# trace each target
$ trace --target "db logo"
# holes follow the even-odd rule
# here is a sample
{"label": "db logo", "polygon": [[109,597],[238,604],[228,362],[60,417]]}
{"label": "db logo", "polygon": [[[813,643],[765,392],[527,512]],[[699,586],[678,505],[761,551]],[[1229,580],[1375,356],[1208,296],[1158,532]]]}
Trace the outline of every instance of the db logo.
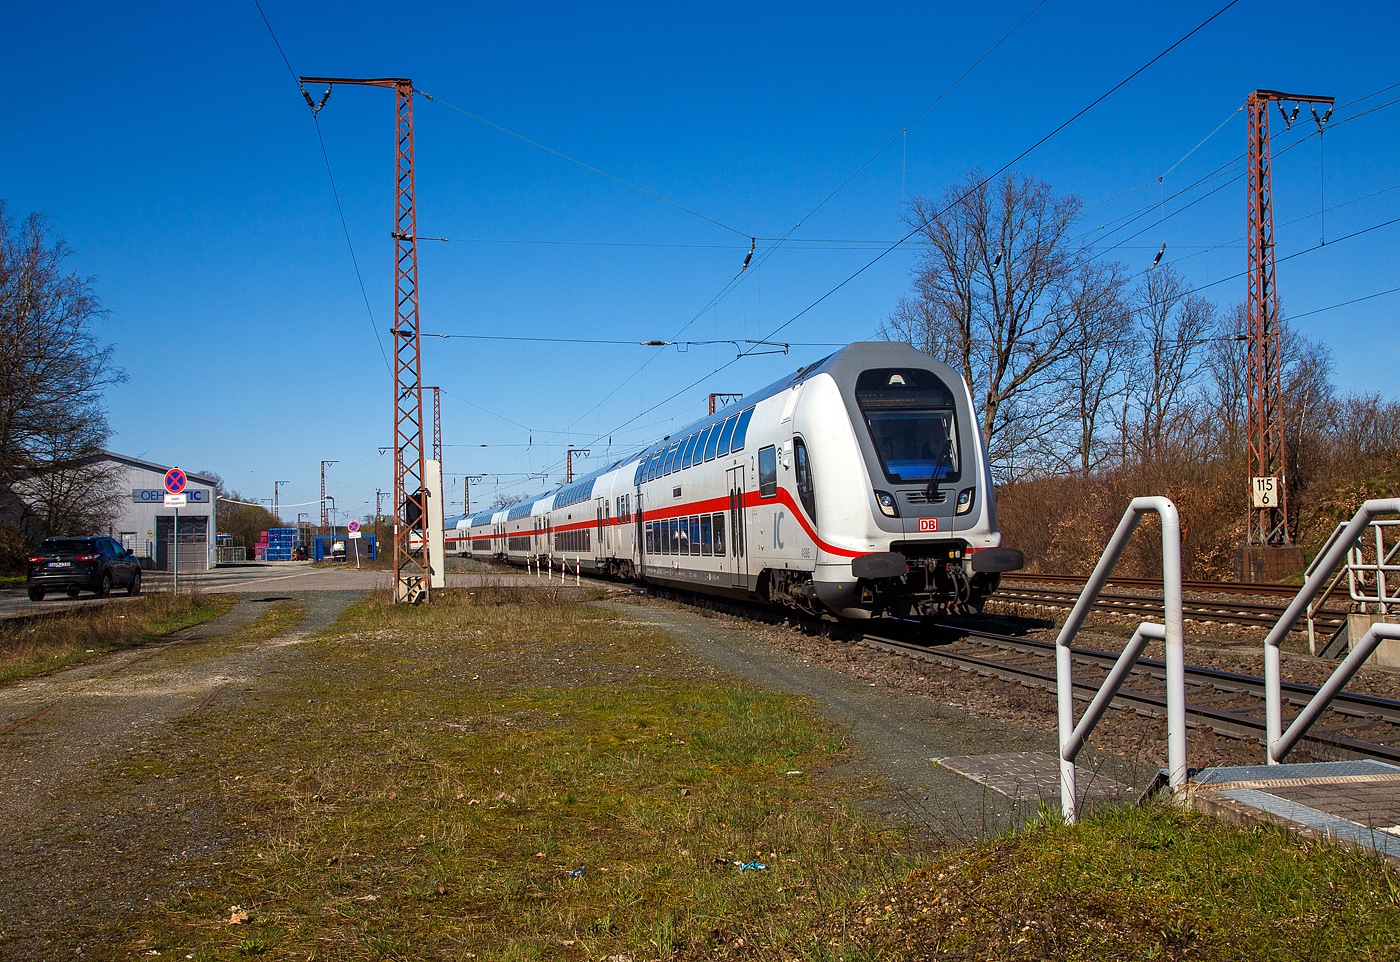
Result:
{"label": "db logo", "polygon": [[921,518],[919,521],[919,532],[936,532],[938,529],[938,523],[937,518]]}

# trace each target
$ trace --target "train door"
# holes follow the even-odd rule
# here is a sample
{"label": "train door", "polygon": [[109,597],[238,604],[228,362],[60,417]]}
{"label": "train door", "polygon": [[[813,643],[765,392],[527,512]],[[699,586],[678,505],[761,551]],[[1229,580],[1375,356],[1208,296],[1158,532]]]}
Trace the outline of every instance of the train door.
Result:
{"label": "train door", "polygon": [[605,524],[605,509],[606,499],[596,499],[595,504],[596,536],[595,541],[595,557],[600,558],[604,556],[605,536],[606,529]]}
{"label": "train door", "polygon": [[730,502],[729,519],[728,556],[730,560],[730,586],[748,589],[749,584],[746,551],[744,493],[745,495],[744,467],[741,465],[727,470]]}
{"label": "train door", "polygon": [[644,517],[642,493],[639,486],[635,496],[634,533],[635,542],[633,552],[638,576],[642,574],[643,566],[646,561],[644,529]]}

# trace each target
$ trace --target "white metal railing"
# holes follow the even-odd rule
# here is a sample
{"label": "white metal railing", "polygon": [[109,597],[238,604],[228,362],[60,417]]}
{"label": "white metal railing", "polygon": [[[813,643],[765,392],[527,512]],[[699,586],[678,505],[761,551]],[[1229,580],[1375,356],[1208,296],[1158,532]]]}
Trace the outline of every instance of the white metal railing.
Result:
{"label": "white metal railing", "polygon": [[[1304,584],[1266,638],[1264,645],[1266,703],[1266,755],[1268,764],[1278,764],[1326,706],[1383,640],[1400,637],[1400,626],[1378,624],[1373,626],[1323,686],[1285,734],[1282,729],[1281,660],[1280,645],[1307,606],[1322,593],[1333,572],[1358,545],[1365,530],[1379,516],[1400,514],[1400,499],[1379,499],[1365,501],[1349,523],[1330,539],[1325,549],[1311,567]],[[1387,557],[1382,553],[1376,562],[1378,581]],[[1384,545],[1378,533],[1378,546]]]}
{"label": "white metal railing", "polygon": [[[1174,793],[1183,790],[1187,779],[1183,625],[1179,512],[1173,502],[1166,497],[1139,497],[1130,504],[1056,640],[1061,800],[1066,822],[1077,822],[1076,777],[1075,758],[1151,639],[1165,642],[1166,656],[1169,785]],[[1071,645],[1133,533],[1146,513],[1158,513],[1162,528],[1162,557],[1165,625],[1141,623],[1078,724],[1075,726]]]}
{"label": "white metal railing", "polygon": [[[1400,606],[1400,538],[1387,547],[1385,531],[1400,526],[1400,520],[1371,520],[1372,538],[1366,539],[1364,529],[1345,552],[1345,564],[1336,572],[1323,590],[1308,601],[1306,609],[1310,652],[1315,655],[1319,653],[1316,639],[1315,616],[1345,582],[1352,610],[1367,613],[1373,609],[1378,614],[1388,614]],[[1305,572],[1305,579],[1311,576],[1328,555],[1330,549],[1348,528],[1347,523],[1340,523]],[[1367,545],[1367,540],[1373,541],[1374,548]]]}
{"label": "white metal railing", "polygon": [[246,546],[218,546],[211,549],[214,564],[242,562],[246,561]]}

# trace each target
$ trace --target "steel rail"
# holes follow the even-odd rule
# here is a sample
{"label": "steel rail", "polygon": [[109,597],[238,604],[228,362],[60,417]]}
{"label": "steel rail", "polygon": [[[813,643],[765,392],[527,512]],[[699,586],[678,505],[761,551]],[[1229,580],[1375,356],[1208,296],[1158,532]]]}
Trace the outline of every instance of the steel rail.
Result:
{"label": "steel rail", "polygon": [[[1291,598],[1297,594],[1299,586],[1274,584],[1254,584],[1231,582],[1182,581],[1183,591],[1200,593],[1277,595]],[[1030,583],[1084,585],[1088,576],[1065,574],[1044,574],[1020,571],[1002,573],[1002,585],[1012,582]],[[1146,588],[1158,591],[1162,590],[1162,583],[1160,579],[1125,577],[1115,577],[1108,578],[1107,585],[1122,587]]]}
{"label": "steel rail", "polygon": [[[1274,626],[1284,611],[1284,605],[1250,602],[1212,602],[1192,601],[1183,604],[1185,616],[1195,621],[1213,621],[1233,624]],[[1008,587],[999,589],[994,598],[1030,602],[1042,602],[1050,607],[1071,607],[1078,597],[1078,593],[1071,590],[1048,588],[1031,589],[1027,588]],[[1162,609],[1162,599],[1146,596],[1102,593],[1096,600],[1094,607],[1109,610],[1160,613]],[[1335,628],[1345,623],[1345,611],[1326,610],[1315,614],[1314,623]],[[1295,624],[1304,620],[1300,617]]]}

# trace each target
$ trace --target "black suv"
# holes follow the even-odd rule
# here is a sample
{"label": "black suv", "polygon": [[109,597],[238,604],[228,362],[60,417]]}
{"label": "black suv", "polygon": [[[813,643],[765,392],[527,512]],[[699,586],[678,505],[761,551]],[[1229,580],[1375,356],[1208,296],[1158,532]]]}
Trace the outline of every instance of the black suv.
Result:
{"label": "black suv", "polygon": [[114,587],[125,587],[129,595],[139,595],[141,590],[141,569],[132,551],[125,550],[110,537],[63,537],[46,539],[28,559],[27,574],[28,595],[31,601],[42,601],[47,591],[64,590],[69,598],[76,598],[81,590],[89,590],[101,597],[108,597]]}

